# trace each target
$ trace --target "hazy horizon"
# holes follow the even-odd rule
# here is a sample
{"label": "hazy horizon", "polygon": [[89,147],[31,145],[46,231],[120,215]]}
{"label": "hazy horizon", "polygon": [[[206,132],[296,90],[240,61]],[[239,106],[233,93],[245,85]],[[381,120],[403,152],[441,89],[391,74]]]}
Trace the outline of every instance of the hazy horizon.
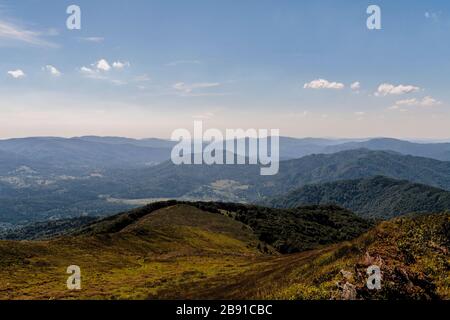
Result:
{"label": "hazy horizon", "polygon": [[[450,142],[450,138],[446,139],[426,138],[408,138],[390,137],[384,136],[362,137],[339,137],[319,136],[315,137],[309,136],[287,136],[281,135],[278,137],[282,138],[295,139],[299,140],[306,139],[315,139],[334,140],[339,141],[343,140],[356,141],[367,141],[377,139],[390,139],[399,140],[417,143],[445,143]],[[173,141],[175,142],[177,140],[171,140],[170,137],[138,137],[126,136],[104,135],[105,136],[97,135],[88,135],[66,136],[48,136],[45,135],[41,136],[28,136],[6,137],[0,137],[0,141],[11,140],[15,139],[52,138],[73,139],[90,137],[103,138],[119,138],[139,140],[156,139],[158,140]]]}

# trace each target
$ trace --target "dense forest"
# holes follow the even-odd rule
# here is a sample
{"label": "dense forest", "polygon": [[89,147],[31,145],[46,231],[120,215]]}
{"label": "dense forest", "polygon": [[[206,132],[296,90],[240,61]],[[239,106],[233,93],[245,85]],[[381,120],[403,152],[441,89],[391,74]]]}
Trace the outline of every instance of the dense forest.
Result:
{"label": "dense forest", "polygon": [[263,203],[269,206],[280,208],[294,208],[298,206],[311,205],[316,205],[335,204],[346,208],[365,217],[384,219],[389,219],[401,215],[412,213],[434,213],[443,212],[450,209],[450,192],[440,189],[421,184],[413,183],[403,180],[397,180],[381,176],[367,179],[348,180],[329,183],[308,185],[291,192],[284,196],[273,198]]}

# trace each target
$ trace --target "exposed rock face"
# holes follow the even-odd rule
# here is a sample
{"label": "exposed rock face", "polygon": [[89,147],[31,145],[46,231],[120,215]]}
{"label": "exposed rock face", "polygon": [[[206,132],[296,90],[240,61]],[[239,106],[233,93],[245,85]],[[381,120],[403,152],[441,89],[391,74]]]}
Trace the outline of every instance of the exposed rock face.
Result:
{"label": "exposed rock face", "polygon": [[345,284],[337,283],[339,291],[338,295],[336,296],[336,300],[355,300],[357,299],[357,295],[356,286],[348,282],[343,283]]}

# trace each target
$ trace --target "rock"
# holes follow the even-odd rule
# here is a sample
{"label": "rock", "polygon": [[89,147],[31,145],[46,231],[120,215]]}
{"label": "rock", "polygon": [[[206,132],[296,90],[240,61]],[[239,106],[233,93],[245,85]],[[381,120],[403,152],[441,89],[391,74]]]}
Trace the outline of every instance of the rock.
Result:
{"label": "rock", "polygon": [[343,287],[342,294],[342,300],[356,300],[357,295],[356,288],[354,285],[348,282],[346,282]]}

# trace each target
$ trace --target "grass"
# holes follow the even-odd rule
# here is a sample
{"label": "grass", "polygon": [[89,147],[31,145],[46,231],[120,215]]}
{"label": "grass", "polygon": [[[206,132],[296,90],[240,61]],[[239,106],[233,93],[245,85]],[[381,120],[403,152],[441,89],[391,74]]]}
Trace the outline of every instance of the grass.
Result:
{"label": "grass", "polygon": [[[155,295],[160,291],[217,276],[232,276],[251,266],[251,261],[263,254],[257,249],[259,241],[246,226],[223,216],[202,211],[192,207],[180,205],[162,209],[150,216],[142,219],[117,233],[92,236],[64,237],[53,240],[40,242],[18,242],[6,241],[0,242],[0,299],[9,299],[145,299]],[[74,264],[80,266],[82,271],[82,290],[78,292],[68,291],[66,287],[66,267]]]}
{"label": "grass", "polygon": [[[381,224],[362,236],[352,241],[324,246],[310,251],[295,254],[281,255],[271,248],[264,252],[260,248],[267,248],[247,225],[223,215],[207,212],[186,204],[178,204],[154,211],[151,215],[145,215],[113,232],[92,233],[61,237],[46,241],[0,241],[0,299],[342,299],[343,293],[337,284],[348,282],[355,286],[357,299],[450,299],[450,275],[449,246],[450,214],[433,215],[414,218],[401,218]],[[378,292],[368,291],[365,287],[365,269],[372,264],[379,264],[383,272],[382,290]],[[73,264],[81,266],[82,276],[82,291],[69,291],[66,287],[66,268]],[[347,278],[343,277],[342,271],[347,271]]]}
{"label": "grass", "polygon": [[[294,271],[291,275],[291,284],[278,291],[274,291],[270,297],[284,299],[313,299],[317,298],[340,299],[344,296],[342,291],[337,284],[343,285],[347,282],[355,286],[356,299],[392,299],[396,300],[415,299],[450,299],[450,257],[449,253],[450,237],[450,213],[411,218],[405,217],[382,223],[374,229],[351,242],[340,244],[333,250],[320,255],[298,272]],[[369,291],[365,284],[367,279],[366,270],[370,265],[378,265],[382,272],[382,289],[378,291]],[[347,277],[343,277],[343,273],[347,273]]]}

